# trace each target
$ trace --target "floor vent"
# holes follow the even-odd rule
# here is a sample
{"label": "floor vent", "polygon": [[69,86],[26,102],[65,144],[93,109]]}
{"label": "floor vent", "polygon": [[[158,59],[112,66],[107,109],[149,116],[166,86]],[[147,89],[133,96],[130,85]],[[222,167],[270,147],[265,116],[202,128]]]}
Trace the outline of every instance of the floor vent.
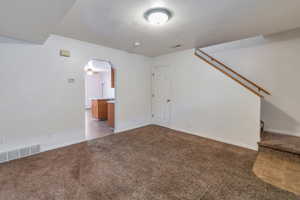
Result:
{"label": "floor vent", "polygon": [[4,152],[0,153],[0,163],[9,162],[7,161],[15,160],[21,158],[22,158],[39,153],[40,153],[40,145],[35,145],[31,146],[23,148],[10,151],[6,152]]}

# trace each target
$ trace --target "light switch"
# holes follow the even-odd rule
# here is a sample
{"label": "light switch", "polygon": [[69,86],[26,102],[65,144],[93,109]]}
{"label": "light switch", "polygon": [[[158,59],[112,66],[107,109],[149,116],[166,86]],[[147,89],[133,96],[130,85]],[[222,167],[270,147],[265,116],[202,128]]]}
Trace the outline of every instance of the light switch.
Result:
{"label": "light switch", "polygon": [[69,78],[68,81],[68,83],[74,83],[75,81],[75,79],[73,78]]}

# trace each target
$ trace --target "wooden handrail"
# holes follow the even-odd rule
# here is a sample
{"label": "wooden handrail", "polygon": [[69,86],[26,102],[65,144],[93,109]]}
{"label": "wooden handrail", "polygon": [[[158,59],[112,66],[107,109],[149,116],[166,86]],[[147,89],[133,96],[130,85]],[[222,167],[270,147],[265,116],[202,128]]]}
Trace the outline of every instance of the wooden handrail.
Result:
{"label": "wooden handrail", "polygon": [[[242,79],[246,81],[258,89],[259,92],[262,91],[267,94],[270,95],[272,94],[266,90],[258,85],[252,81],[243,76],[237,72],[233,70],[227,66],[223,63],[216,59],[211,56],[203,51],[199,49],[195,50],[200,52],[209,58],[213,61],[214,61],[221,65],[226,69],[230,71],[241,78]],[[202,57],[200,56],[197,54],[198,57]],[[208,63],[211,64],[213,63]]]}
{"label": "wooden handrail", "polygon": [[237,82],[249,90],[256,95],[262,98],[264,98],[264,96],[260,94],[256,91],[245,84],[239,80],[235,78],[227,72],[221,69],[212,63],[211,63],[207,60],[199,55],[195,52],[195,56],[196,56],[201,59],[207,63],[212,66],[219,71],[223,73],[227,76],[233,80]]}

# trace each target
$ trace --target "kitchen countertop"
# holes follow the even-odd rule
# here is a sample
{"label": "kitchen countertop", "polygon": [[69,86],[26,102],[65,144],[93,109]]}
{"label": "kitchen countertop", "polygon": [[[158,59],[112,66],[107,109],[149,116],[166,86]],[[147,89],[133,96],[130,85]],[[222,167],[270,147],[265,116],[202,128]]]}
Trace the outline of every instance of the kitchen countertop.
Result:
{"label": "kitchen countertop", "polygon": [[90,98],[90,100],[115,100],[112,98]]}

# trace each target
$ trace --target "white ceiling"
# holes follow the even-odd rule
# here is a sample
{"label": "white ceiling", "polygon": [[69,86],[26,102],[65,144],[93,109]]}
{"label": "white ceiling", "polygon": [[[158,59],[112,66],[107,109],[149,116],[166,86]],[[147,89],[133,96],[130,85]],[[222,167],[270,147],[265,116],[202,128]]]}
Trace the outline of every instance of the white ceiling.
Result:
{"label": "white ceiling", "polygon": [[[28,41],[40,43],[44,42],[51,33],[73,38],[149,56],[156,56],[180,50],[198,47],[203,47],[214,44],[231,41],[258,35],[276,33],[300,27],[300,0],[76,0],[1,0],[0,7],[0,35]],[[158,27],[149,24],[143,17],[144,11],[154,7],[165,7],[171,10],[174,16],[165,26]],[[135,41],[142,42],[141,46],[137,48],[132,47]],[[182,48],[172,49],[171,47],[178,44],[182,44]]]}
{"label": "white ceiling", "polygon": [[[270,34],[300,27],[300,0],[161,0],[163,1],[152,0],[77,0],[74,7],[66,16],[55,32],[57,34],[77,39],[141,54],[149,56],[156,56],[184,49],[196,47],[202,47],[213,44],[236,40],[262,34]],[[161,27],[157,27],[149,24],[144,20],[143,15],[146,10],[153,7],[165,7],[171,10],[174,15],[167,25]],[[134,40],[142,43],[141,47],[135,48],[133,47]],[[169,48],[177,44],[181,44],[184,46],[179,49],[175,49]]]}
{"label": "white ceiling", "polygon": [[55,26],[61,21],[68,10],[72,7],[76,0],[1,0],[0,5],[0,35],[22,40],[28,41],[36,43],[43,43],[53,31]]}

